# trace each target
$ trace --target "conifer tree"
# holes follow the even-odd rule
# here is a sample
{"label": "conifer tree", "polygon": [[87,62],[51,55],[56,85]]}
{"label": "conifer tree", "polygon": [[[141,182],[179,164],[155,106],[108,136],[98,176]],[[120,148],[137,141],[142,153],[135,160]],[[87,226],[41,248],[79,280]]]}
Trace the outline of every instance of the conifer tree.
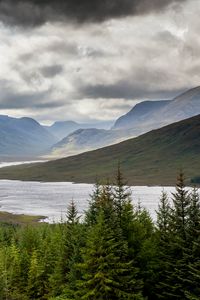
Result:
{"label": "conifer tree", "polygon": [[200,199],[199,194],[197,188],[194,188],[190,196],[189,219],[188,235],[189,237],[189,246],[188,246],[190,250],[187,257],[188,265],[188,271],[186,279],[187,287],[185,290],[185,295],[187,299],[191,300],[196,299],[200,299],[200,283],[199,285],[200,279]]}
{"label": "conifer tree", "polygon": [[166,191],[165,193],[163,189],[160,201],[160,202],[158,206],[158,210],[156,211],[157,215],[157,234],[158,256],[158,269],[157,273],[158,275],[158,279],[156,283],[156,295],[158,299],[163,298],[164,300],[166,296],[163,296],[163,292],[165,289],[165,282],[168,272],[169,264],[171,268],[170,260],[171,262],[171,254],[169,251],[170,240],[172,232],[172,209],[169,203],[168,197]]}
{"label": "conifer tree", "polygon": [[165,261],[165,269],[163,273],[163,278],[161,278],[160,287],[160,292],[159,297],[165,299],[184,299],[187,291],[188,285],[187,285],[189,256],[190,251],[188,247],[188,236],[189,216],[190,200],[189,193],[185,186],[184,181],[184,175],[181,171],[177,179],[176,192],[172,194],[173,196],[172,200],[173,204],[171,216],[171,222],[170,227],[171,234],[169,233],[168,243],[165,247],[164,251],[167,258]]}
{"label": "conifer tree", "polygon": [[86,212],[85,213],[85,222],[88,226],[92,226],[92,225],[96,224],[98,215],[99,213],[100,206],[99,202],[100,200],[102,190],[100,185],[98,181],[97,181],[94,186],[94,188],[93,192],[90,196],[90,200],[88,201],[89,205],[89,206]]}
{"label": "conifer tree", "polygon": [[45,283],[43,279],[44,271],[40,262],[39,259],[38,255],[37,250],[34,250],[31,257],[30,266],[28,275],[28,279],[27,292],[30,299],[42,299],[42,298],[45,293],[45,287],[44,285]]}
{"label": "conifer tree", "polygon": [[199,193],[197,188],[193,188],[193,190],[190,196],[189,214],[188,225],[188,231],[189,239],[194,242],[197,240],[200,235],[200,198]]}
{"label": "conifer tree", "polygon": [[140,291],[141,287],[140,283],[135,279],[137,270],[132,269],[132,265],[131,262],[125,262],[121,256],[125,254],[126,245],[117,239],[120,234],[116,235],[116,227],[114,231],[107,218],[103,210],[102,210],[98,218],[97,224],[93,227],[87,240],[86,248],[83,257],[84,262],[80,265],[83,273],[82,279],[79,283],[79,290],[77,294],[77,299],[107,300],[106,299],[112,300],[125,299],[142,299]]}
{"label": "conifer tree", "polygon": [[9,289],[9,283],[8,278],[9,274],[8,269],[8,255],[7,250],[5,246],[5,244],[3,248],[2,246],[0,249],[0,299],[8,299]]}
{"label": "conifer tree", "polygon": [[73,199],[72,200],[67,209],[67,224],[70,225],[75,225],[79,223],[78,211],[75,203]]}
{"label": "conifer tree", "polygon": [[63,264],[63,283],[64,285],[63,294],[70,299],[74,299],[75,295],[76,287],[76,282],[80,277],[80,271],[77,264],[81,262],[81,249],[84,244],[84,237],[83,226],[79,222],[80,217],[78,215],[78,211],[75,204],[73,199],[68,207],[67,214],[67,219],[64,236],[64,241]]}
{"label": "conifer tree", "polygon": [[[126,183],[123,177],[123,175],[120,168],[120,164],[118,164],[118,167],[116,176],[116,180],[114,190],[114,203],[119,221],[120,225],[121,226],[122,226],[122,222],[123,214],[124,210],[128,208],[132,211],[133,209],[131,203],[131,198],[130,200],[131,193],[130,189],[126,185]],[[128,212],[129,211],[126,211],[126,215]]]}
{"label": "conifer tree", "polygon": [[157,216],[157,225],[161,240],[162,238],[164,242],[167,238],[169,234],[171,221],[171,214],[172,212],[171,207],[169,203],[168,197],[166,191],[165,193],[163,189],[162,193],[158,207]]}
{"label": "conifer tree", "polygon": [[135,219],[133,227],[133,235],[134,239],[133,246],[136,265],[140,269],[139,275],[141,280],[143,280],[143,292],[144,296],[149,297],[149,299],[154,299],[154,295],[155,275],[157,271],[157,251],[155,235],[155,229],[154,224],[147,210],[141,207],[135,211]]}
{"label": "conifer tree", "polygon": [[177,179],[176,190],[176,192],[172,194],[173,196],[172,200],[173,202],[173,215],[172,213],[173,220],[174,232],[177,236],[178,237],[185,241],[186,241],[188,237],[187,232],[189,216],[189,212],[190,200],[189,193],[185,186],[184,179],[184,175],[182,171],[181,171]]}

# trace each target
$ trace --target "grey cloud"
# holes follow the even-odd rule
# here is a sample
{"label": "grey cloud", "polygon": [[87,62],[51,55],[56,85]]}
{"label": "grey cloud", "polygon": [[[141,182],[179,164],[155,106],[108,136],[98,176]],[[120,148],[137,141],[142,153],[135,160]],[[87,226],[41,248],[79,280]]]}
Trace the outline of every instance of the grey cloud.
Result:
{"label": "grey cloud", "polygon": [[25,64],[33,59],[33,58],[38,54],[34,53],[30,52],[32,53],[27,53],[19,55],[18,60],[23,63]]}
{"label": "grey cloud", "polygon": [[45,0],[23,0],[19,1],[13,0],[0,0],[0,20],[8,24],[15,25],[21,25],[25,27],[30,26],[37,26],[49,21],[63,21],[79,23],[90,22],[100,22],[112,18],[119,18],[134,15],[146,14],[159,11],[171,4],[180,4],[188,0],[120,0],[49,0],[48,2]]}
{"label": "grey cloud", "polygon": [[141,82],[141,85],[137,84],[131,83],[130,82],[121,80],[111,85],[101,85],[103,84],[95,85],[89,85],[81,87],[79,90],[80,95],[83,97],[94,99],[102,98],[109,99],[121,99],[121,98],[129,100],[132,99],[153,99],[151,100],[160,99],[170,99],[174,97],[183,91],[183,89],[157,89],[159,88],[152,90],[151,87],[151,83],[149,83],[149,86],[144,86]]}
{"label": "grey cloud", "polygon": [[48,78],[52,78],[62,73],[64,69],[62,65],[54,65],[50,66],[45,66],[40,69],[40,71],[44,77]]}
{"label": "grey cloud", "polygon": [[76,55],[78,52],[77,45],[75,43],[71,43],[64,41],[54,41],[54,42],[47,46],[46,45],[46,49],[43,49],[49,52],[52,52],[61,54]]}
{"label": "grey cloud", "polygon": [[0,101],[0,109],[12,110],[13,109],[25,109],[30,108],[34,110],[35,109],[42,109],[60,107],[64,105],[63,101],[59,100],[56,101],[48,100],[48,97],[50,97],[51,91],[47,91],[37,92],[36,91],[30,92],[21,92],[11,87],[8,82],[0,80],[0,85],[1,94]]}
{"label": "grey cloud", "polygon": [[178,38],[169,31],[165,30],[165,31],[160,32],[156,34],[155,38],[161,47],[161,43],[164,44],[165,44],[169,47],[170,46],[176,46],[178,42],[179,43],[180,43],[180,39]]}

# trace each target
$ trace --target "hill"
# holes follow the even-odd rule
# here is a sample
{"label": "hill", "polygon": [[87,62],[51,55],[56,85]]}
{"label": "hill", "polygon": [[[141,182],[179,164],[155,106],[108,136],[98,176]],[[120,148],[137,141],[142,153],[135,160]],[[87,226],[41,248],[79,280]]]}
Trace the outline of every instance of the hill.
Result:
{"label": "hill", "polygon": [[200,176],[200,168],[199,164],[200,154],[200,114],[198,116],[166,126],[160,129],[152,131],[136,138],[125,141],[115,145],[78,155],[49,162],[31,165],[23,165],[14,167],[4,168],[0,170],[0,179],[7,179],[29,180],[42,181],[63,181],[86,182],[94,182],[97,177],[105,179],[113,175],[120,160],[122,169],[125,174],[129,184],[138,185],[169,185],[173,184],[179,169],[183,167],[189,184],[193,178]]}
{"label": "hill", "polygon": [[72,133],[63,139],[52,147],[50,153],[50,157],[58,158],[63,157],[67,157],[67,156],[79,154],[84,152],[101,148],[110,145],[115,144],[131,137],[131,133],[127,130],[110,130],[91,128],[86,129],[80,129]]}
{"label": "hill", "polygon": [[52,134],[51,134],[36,121],[33,119],[25,117],[23,118],[14,118],[7,116],[0,116],[0,159],[7,157],[22,157],[39,155],[44,153],[56,140]]}
{"label": "hill", "polygon": [[111,145],[129,138],[135,137],[154,129],[160,128],[166,125],[200,114],[200,87],[196,87],[180,95],[172,100],[146,101],[137,104],[126,114],[118,119],[110,130],[95,130],[91,128],[89,129],[75,131],[58,143],[53,146],[51,151],[47,155],[54,158],[59,158],[77,154]]}
{"label": "hill", "polygon": [[80,129],[87,129],[91,128],[104,129],[108,129],[112,126],[113,122],[109,122],[104,121],[91,124],[83,123],[79,123],[72,121],[58,121],[49,126],[44,127],[52,134],[60,140],[66,137],[70,134]]}
{"label": "hill", "polygon": [[146,122],[146,118],[147,118],[153,113],[160,110],[161,109],[170,103],[170,100],[161,100],[159,101],[144,101],[137,104],[126,114],[118,119],[116,121],[113,127],[113,129],[118,129],[133,128],[139,126],[141,126],[142,123]]}
{"label": "hill", "polygon": [[114,129],[124,129],[131,128],[135,136],[136,135],[141,134],[153,129],[159,128],[166,125],[195,116],[200,114],[200,88],[199,86],[185,92],[177,97],[170,101],[145,101],[138,104],[130,111],[125,115],[121,117],[115,122]]}

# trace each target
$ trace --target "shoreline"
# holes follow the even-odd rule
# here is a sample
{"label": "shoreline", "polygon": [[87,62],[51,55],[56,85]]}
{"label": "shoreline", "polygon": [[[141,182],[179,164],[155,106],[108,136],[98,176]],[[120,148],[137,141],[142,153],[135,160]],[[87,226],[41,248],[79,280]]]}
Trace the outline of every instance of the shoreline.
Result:
{"label": "shoreline", "polygon": [[6,211],[0,211],[0,225],[3,224],[21,225],[26,225],[31,224],[31,225],[35,224],[46,223],[43,221],[49,218],[46,216],[33,215],[23,214],[10,213]]}

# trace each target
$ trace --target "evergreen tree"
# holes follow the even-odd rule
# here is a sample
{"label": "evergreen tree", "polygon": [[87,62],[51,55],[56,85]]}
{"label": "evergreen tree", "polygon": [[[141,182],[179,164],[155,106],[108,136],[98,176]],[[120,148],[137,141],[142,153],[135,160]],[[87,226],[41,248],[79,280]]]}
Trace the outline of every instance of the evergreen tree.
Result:
{"label": "evergreen tree", "polygon": [[5,246],[1,248],[0,249],[0,299],[8,299],[9,289],[9,283],[8,278],[9,274],[8,269],[8,255],[6,247]]}
{"label": "evergreen tree", "polygon": [[[78,222],[80,218],[78,215],[78,211],[75,204],[73,199],[67,209],[67,221],[64,225],[63,238],[63,251],[59,260],[57,264],[53,278],[54,281],[57,280],[57,284],[62,288],[63,297],[66,297],[70,299],[74,299],[76,288],[76,282],[80,277],[80,272],[77,264],[81,262],[81,249],[84,243],[84,236],[85,234],[83,230],[84,226]],[[59,291],[59,286],[55,289],[55,285],[53,289]]]}
{"label": "evergreen tree", "polygon": [[134,238],[133,243],[133,247],[135,254],[134,254],[136,265],[140,269],[139,275],[141,280],[143,280],[143,293],[145,297],[149,296],[149,299],[155,299],[154,294],[155,283],[157,270],[157,263],[158,265],[157,256],[157,251],[155,235],[155,229],[154,224],[147,210],[141,207],[135,211],[135,220],[133,224],[133,236]]}
{"label": "evergreen tree", "polygon": [[188,232],[189,238],[191,242],[195,242],[197,241],[199,236],[200,236],[200,199],[199,195],[198,190],[197,188],[194,188],[190,196],[189,216],[188,221]]}
{"label": "evergreen tree", "polygon": [[168,197],[166,191],[165,193],[163,189],[159,204],[157,214],[157,225],[161,240],[162,239],[165,243],[167,238],[169,236],[171,221],[171,214],[172,212],[171,207],[169,203]]}
{"label": "evergreen tree", "polygon": [[67,209],[67,224],[70,225],[75,225],[79,223],[78,211],[74,201],[73,198]]}
{"label": "evergreen tree", "polygon": [[162,193],[158,207],[158,211],[156,211],[157,215],[157,234],[158,256],[158,279],[156,285],[156,298],[160,299],[164,298],[164,300],[166,296],[163,296],[163,292],[165,288],[165,281],[167,276],[170,263],[171,259],[171,253],[169,252],[170,240],[172,232],[172,209],[169,203],[168,197],[166,191],[165,193],[163,189]]}
{"label": "evergreen tree", "polygon": [[172,202],[173,200],[173,212],[172,216],[173,218],[174,232],[177,236],[178,237],[183,240],[186,241],[188,237],[187,234],[188,222],[189,218],[189,214],[190,200],[189,193],[185,186],[184,179],[184,175],[182,171],[181,171],[177,179],[176,190],[176,191],[173,195]]}
{"label": "evergreen tree", "polygon": [[125,254],[126,245],[118,240],[116,233],[116,227],[114,231],[108,221],[107,216],[104,215],[104,211],[102,210],[98,218],[97,224],[93,227],[87,240],[86,248],[83,257],[84,262],[80,265],[83,273],[82,279],[79,283],[79,290],[77,294],[77,299],[107,300],[128,299],[142,299],[140,291],[141,287],[140,283],[136,281],[135,277],[136,277],[137,270],[132,269],[132,265],[131,262],[125,262],[121,256]]}
{"label": "evergreen tree", "polygon": [[190,197],[189,218],[189,226],[188,230],[189,242],[189,247],[190,251],[187,258],[188,262],[188,276],[186,277],[187,281],[187,288],[185,291],[185,295],[187,299],[191,300],[196,299],[200,299],[200,283],[199,285],[200,279],[200,200],[198,191],[195,187],[192,192]]}
{"label": "evergreen tree", "polygon": [[27,292],[30,299],[43,299],[43,295],[45,294],[45,283],[43,279],[44,273],[41,263],[38,256],[37,250],[34,250],[31,257],[29,272],[28,275],[28,279]]}
{"label": "evergreen tree", "polygon": [[126,183],[123,177],[123,175],[120,168],[120,164],[119,163],[116,176],[116,180],[114,190],[114,203],[119,221],[121,227],[122,225],[122,220],[124,213],[123,215],[124,210],[126,210],[126,214],[125,215],[128,213],[127,209],[128,207],[130,211],[133,211],[132,204],[131,206],[131,201],[130,196],[131,198],[131,192],[129,188],[129,187],[126,186]]}
{"label": "evergreen tree", "polygon": [[[165,299],[184,299],[188,288],[187,280],[189,276],[188,271],[189,257],[190,251],[188,247],[188,236],[189,216],[190,200],[189,193],[186,188],[184,182],[184,175],[181,171],[177,179],[176,192],[172,194],[173,196],[172,200],[173,202],[169,235],[165,242],[166,243],[165,247],[162,247],[165,256],[164,265],[165,269],[162,274],[162,278],[160,280],[160,290],[159,297]],[[163,256],[160,257],[162,262]]]}
{"label": "evergreen tree", "polygon": [[92,225],[96,224],[98,215],[99,214],[100,202],[101,194],[102,190],[100,185],[98,181],[97,181],[94,186],[94,188],[93,192],[90,196],[90,200],[88,201],[89,205],[89,206],[86,212],[85,213],[85,222],[88,226],[92,226]]}

